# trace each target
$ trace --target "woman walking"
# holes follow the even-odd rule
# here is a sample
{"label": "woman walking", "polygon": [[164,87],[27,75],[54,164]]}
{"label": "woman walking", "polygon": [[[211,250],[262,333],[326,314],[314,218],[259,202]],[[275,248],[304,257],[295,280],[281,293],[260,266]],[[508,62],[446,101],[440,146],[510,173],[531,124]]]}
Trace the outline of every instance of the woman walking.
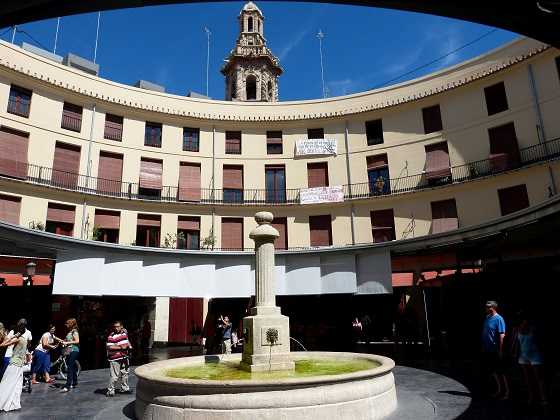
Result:
{"label": "woman walking", "polygon": [[13,352],[8,366],[0,383],[0,411],[8,411],[17,410],[21,408],[20,400],[23,383],[23,367],[27,360],[27,345],[28,341],[24,335],[26,330],[27,322],[25,319],[20,319],[17,324],[14,336],[3,339],[2,346],[8,346],[13,345]]}
{"label": "woman walking", "polygon": [[65,340],[61,340],[61,342],[66,348],[66,357],[65,359],[68,371],[67,372],[67,380],[65,385],[60,392],[66,393],[71,389],[77,387],[77,378],[76,361],[79,355],[79,343],[80,343],[77,323],[75,318],[71,318],[66,321],[65,325],[68,330]]}
{"label": "woman walking", "polygon": [[48,331],[43,334],[33,354],[33,359],[31,368],[32,372],[32,384],[37,384],[37,374],[44,376],[45,382],[48,383],[53,383],[55,379],[51,379],[49,375],[50,365],[51,367],[50,350],[51,350],[57,347],[54,343],[54,338],[55,326],[51,324],[49,327]]}

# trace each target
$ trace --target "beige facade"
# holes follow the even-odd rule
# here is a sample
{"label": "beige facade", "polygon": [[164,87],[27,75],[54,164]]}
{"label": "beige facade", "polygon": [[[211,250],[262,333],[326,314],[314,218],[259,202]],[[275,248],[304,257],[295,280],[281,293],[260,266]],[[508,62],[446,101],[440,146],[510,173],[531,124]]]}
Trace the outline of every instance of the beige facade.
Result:
{"label": "beige facade", "polygon": [[[426,171],[426,145],[446,141],[451,168],[489,159],[490,152],[489,129],[513,122],[521,157],[547,149],[538,142],[547,140],[551,149],[560,150],[553,140],[560,137],[560,81],[556,60],[560,53],[535,41],[520,39],[486,55],[424,77],[397,85],[345,97],[299,102],[257,103],[226,102],[182,97],[139,89],[92,76],[48,60],[4,42],[0,43],[0,125],[29,134],[27,163],[52,169],[56,141],[81,147],[79,174],[90,175],[93,187],[99,174],[99,158],[101,151],[123,155],[122,183],[139,183],[141,158],[163,160],[162,187],[178,187],[180,162],[200,163],[200,187],[208,194],[223,187],[223,165],[243,165],[243,189],[265,194],[265,166],[284,165],[286,190],[308,188],[308,163],[324,162],[328,163],[328,186],[352,184],[354,191],[368,189],[367,157],[386,153],[392,190],[397,191],[399,182],[411,183],[410,191],[398,194],[346,196],[343,202],[319,204],[282,203],[278,205],[248,201],[241,203],[225,203],[218,201],[184,202],[106,197],[88,189],[68,191],[28,179],[0,178],[0,194],[21,197],[19,223],[26,227],[32,222],[45,222],[49,202],[75,205],[74,237],[91,237],[96,208],[120,211],[119,243],[127,245],[136,242],[137,214],[161,214],[161,242],[167,233],[176,233],[179,216],[200,216],[200,238],[208,237],[212,229],[217,240],[216,247],[221,247],[221,217],[243,217],[244,247],[253,247],[247,235],[256,226],[252,216],[258,210],[270,210],[278,217],[287,217],[288,247],[306,247],[310,245],[309,216],[330,215],[332,222],[332,245],[339,246],[373,241],[370,211],[393,209],[396,239],[432,234],[432,202],[455,198],[459,227],[475,225],[501,216],[498,189],[525,184],[530,206],[543,201],[560,185],[554,185],[560,178],[560,164],[543,156],[518,168],[462,182],[449,182],[422,189],[414,188]],[[337,140],[337,155],[295,156],[295,142],[308,137],[307,129],[323,128],[325,138]],[[29,117],[8,113],[8,100],[12,85],[32,91]],[[507,98],[507,109],[489,116],[483,89],[503,81]],[[81,130],[77,133],[60,127],[64,101],[83,107]],[[421,109],[439,104],[443,129],[425,135]],[[122,141],[104,139],[105,113],[123,116]],[[144,146],[146,121],[163,124],[161,148]],[[365,122],[382,119],[383,143],[368,146]],[[183,127],[200,129],[199,152],[183,151]],[[267,131],[282,131],[282,154],[267,154]],[[241,131],[241,154],[226,154],[226,131]],[[539,124],[536,101],[542,117],[544,137],[539,140],[536,128]],[[531,87],[529,67],[534,75],[536,96]]]}

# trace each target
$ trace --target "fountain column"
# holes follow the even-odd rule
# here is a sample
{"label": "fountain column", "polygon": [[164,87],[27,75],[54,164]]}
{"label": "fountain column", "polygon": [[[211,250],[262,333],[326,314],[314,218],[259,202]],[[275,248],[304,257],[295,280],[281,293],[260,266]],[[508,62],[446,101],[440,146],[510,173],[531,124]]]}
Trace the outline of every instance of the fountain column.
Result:
{"label": "fountain column", "polygon": [[275,279],[274,240],[279,237],[279,232],[270,224],[273,220],[273,214],[269,212],[259,212],[254,216],[258,226],[250,232],[249,237],[255,241],[255,307],[250,309],[250,316],[243,318],[244,343],[241,368],[251,371],[282,370],[294,370],[294,363],[290,357],[289,318],[281,314],[280,308],[276,306],[275,295]]}

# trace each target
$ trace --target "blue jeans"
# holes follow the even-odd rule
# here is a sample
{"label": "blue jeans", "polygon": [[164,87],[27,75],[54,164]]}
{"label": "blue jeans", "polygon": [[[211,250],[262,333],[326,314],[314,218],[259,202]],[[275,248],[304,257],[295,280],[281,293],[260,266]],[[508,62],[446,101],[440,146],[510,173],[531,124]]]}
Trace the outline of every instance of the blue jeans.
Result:
{"label": "blue jeans", "polygon": [[76,361],[79,355],[79,351],[73,351],[67,355],[65,359],[67,366],[67,380],[65,386],[66,388],[70,388],[70,386],[77,386],[77,378]]}

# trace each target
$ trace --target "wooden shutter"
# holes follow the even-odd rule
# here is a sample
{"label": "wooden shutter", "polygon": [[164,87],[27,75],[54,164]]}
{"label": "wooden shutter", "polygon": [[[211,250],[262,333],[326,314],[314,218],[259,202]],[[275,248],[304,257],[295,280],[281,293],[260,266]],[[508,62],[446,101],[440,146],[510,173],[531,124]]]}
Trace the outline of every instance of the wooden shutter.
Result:
{"label": "wooden shutter", "polygon": [[61,123],[61,127],[70,130],[79,132],[81,131],[81,127],[83,108],[80,106],[65,102],[63,106],[63,111]]}
{"label": "wooden shutter", "polygon": [[308,129],[307,131],[308,135],[308,139],[323,139],[324,137],[324,132],[323,128],[315,128],[313,129]]}
{"label": "wooden shutter", "polygon": [[241,154],[241,131],[226,131],[225,146],[225,150],[227,154]]}
{"label": "wooden shutter", "polygon": [[267,131],[267,144],[282,144],[282,131]]}
{"label": "wooden shutter", "polygon": [[388,161],[387,154],[379,154],[381,155],[367,156],[366,158],[367,168],[368,170],[373,169],[379,169],[388,166]]}
{"label": "wooden shutter", "polygon": [[52,180],[55,185],[66,188],[74,188],[77,186],[80,161],[80,146],[73,145],[59,142],[56,142],[53,165],[52,176]]}
{"label": "wooden shutter", "polygon": [[162,176],[163,162],[160,160],[143,159],[145,158],[141,159],[140,172],[140,177],[139,184],[140,188],[154,189],[161,190],[162,186]]}
{"label": "wooden shutter", "polygon": [[501,126],[488,129],[490,145],[490,163],[493,170],[505,170],[517,166],[520,162],[520,156],[514,123],[512,122]]}
{"label": "wooden shutter", "polygon": [[112,140],[120,141],[122,140],[123,122],[123,117],[111,114],[106,114],[105,119],[104,138]]}
{"label": "wooden shutter", "polygon": [[442,131],[442,123],[440,109],[440,105],[435,105],[425,108],[423,108],[422,111],[424,127],[425,135],[433,132]]}
{"label": "wooden shutter", "polygon": [[116,194],[121,193],[121,187],[123,163],[123,156],[121,155],[102,151],[100,151],[97,187],[98,191]]}
{"label": "wooden shutter", "polygon": [[243,189],[243,166],[235,165],[223,165],[223,189]]}
{"label": "wooden shutter", "polygon": [[310,246],[327,246],[332,245],[332,238],[331,219],[331,215],[323,215],[319,216],[309,216],[310,240]]}
{"label": "wooden shutter", "polygon": [[0,175],[8,176],[25,179],[27,176],[27,172],[28,138],[28,134],[11,129],[3,126],[4,127],[0,127]]}
{"label": "wooden shutter", "polygon": [[432,217],[432,233],[437,233],[444,232],[458,228],[458,219],[455,199],[451,199],[447,200],[437,201],[431,203]]}
{"label": "wooden shutter", "polygon": [[222,218],[221,233],[221,249],[242,250],[243,248],[243,218]]}
{"label": "wooden shutter", "polygon": [[21,202],[21,198],[12,196],[0,195],[0,220],[6,222],[14,224],[19,224]]}
{"label": "wooden shutter", "polygon": [[116,211],[102,210],[96,209],[95,211],[94,226],[105,229],[120,229],[120,212]]}
{"label": "wooden shutter", "polygon": [[138,214],[137,221],[137,226],[149,226],[160,227],[161,225],[161,216],[159,215],[142,214]]}
{"label": "wooden shutter", "polygon": [[523,209],[529,207],[529,201],[526,187],[525,183],[520,185],[514,186],[498,190],[498,194],[499,198],[501,213],[503,216]]}
{"label": "wooden shutter", "polygon": [[179,194],[178,199],[182,201],[200,201],[201,193],[200,164],[182,162],[180,163],[179,182]]}
{"label": "wooden shutter", "polygon": [[450,163],[447,142],[442,142],[425,146],[426,156],[426,178],[431,179],[440,178],[451,175]]}
{"label": "wooden shutter", "polygon": [[486,100],[487,110],[489,116],[504,111],[508,109],[508,105],[504,82],[501,82],[494,85],[484,88],[485,100]]}
{"label": "wooden shutter", "polygon": [[75,207],[61,204],[53,203],[48,203],[47,217],[47,221],[54,222],[66,223],[70,224],[74,224],[75,218]]}
{"label": "wooden shutter", "polygon": [[179,216],[178,219],[178,229],[187,230],[200,230],[200,217],[183,216]]}
{"label": "wooden shutter", "polygon": [[320,187],[329,186],[328,175],[328,162],[320,162],[318,163],[307,163],[308,175],[308,188]]}
{"label": "wooden shutter", "polygon": [[203,323],[203,298],[169,298],[169,315],[168,342],[173,343],[192,343],[201,337],[194,337],[193,334],[198,331],[202,331]]}
{"label": "wooden shutter", "polygon": [[274,244],[276,249],[288,249],[287,225],[287,219],[284,217],[275,217],[271,225],[279,232],[280,236],[276,239]]}
{"label": "wooden shutter", "polygon": [[370,214],[372,228],[372,232],[373,242],[377,243],[382,242],[390,241],[395,239],[394,214],[393,209],[387,209],[383,210],[372,211]]}

